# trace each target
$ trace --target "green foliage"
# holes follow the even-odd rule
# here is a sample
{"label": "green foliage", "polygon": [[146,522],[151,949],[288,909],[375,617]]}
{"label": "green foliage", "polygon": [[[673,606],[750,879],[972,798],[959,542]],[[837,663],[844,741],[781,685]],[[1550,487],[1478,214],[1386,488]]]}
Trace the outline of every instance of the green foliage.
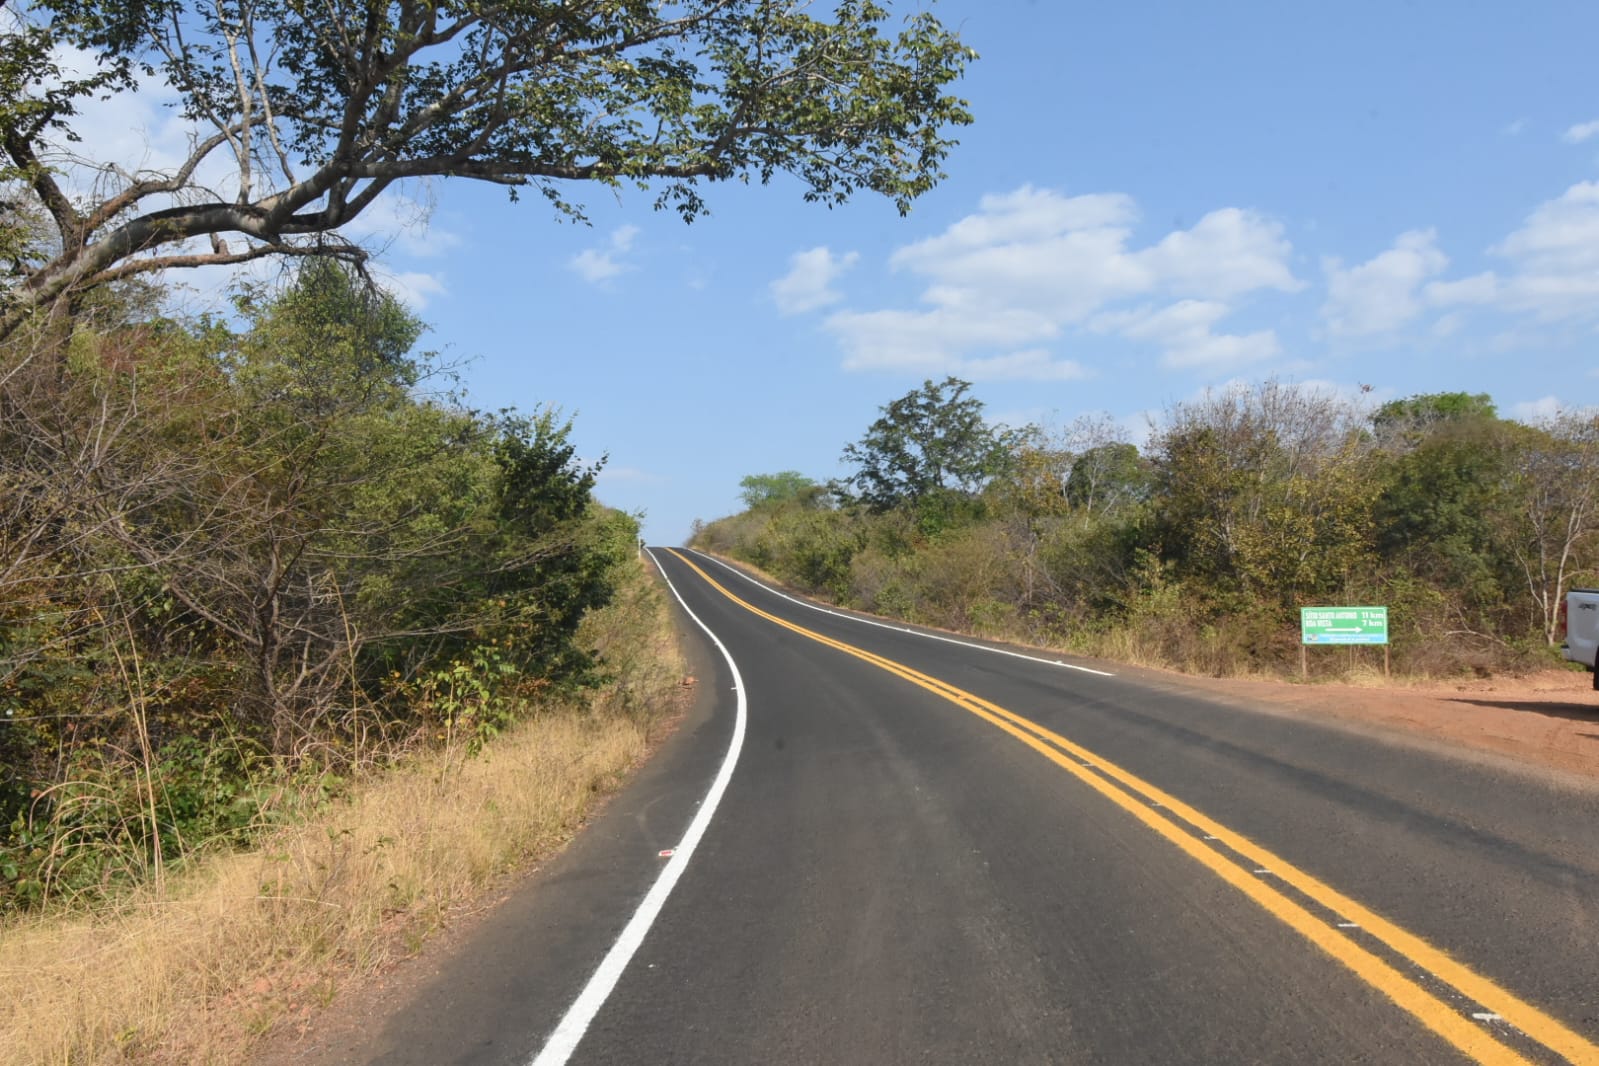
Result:
{"label": "green foliage", "polygon": [[1023,558],[1002,527],[974,524],[929,542],[918,561],[915,592],[920,620],[940,626],[973,632],[988,636],[1002,636],[1016,633],[1015,620],[1023,605]]}
{"label": "green foliage", "polygon": [[353,268],[333,260],[310,260],[300,269],[290,289],[263,301],[258,294],[241,294],[236,306],[250,316],[252,330],[242,339],[249,354],[243,365],[260,372],[266,365],[275,369],[277,386],[311,397],[354,387],[370,388],[382,382],[407,387],[417,383],[418,369],[410,359],[411,350],[424,331],[423,324],[392,295],[367,283]]}
{"label": "green foliage", "polygon": [[1299,604],[1336,594],[1370,555],[1372,490],[1367,447],[1354,414],[1333,400],[1268,382],[1254,391],[1237,390],[1174,410],[1170,425],[1154,442],[1156,481],[1154,536],[1183,578],[1201,582],[1218,595],[1238,594],[1244,602],[1271,603],[1285,616]]}
{"label": "green foliage", "polygon": [[1380,436],[1397,436],[1415,441],[1435,427],[1460,422],[1494,422],[1497,418],[1497,408],[1489,395],[1460,392],[1421,394],[1385,403],[1372,414],[1371,423]]}
{"label": "green foliage", "polygon": [[1070,516],[1084,522],[1101,516],[1126,513],[1149,498],[1153,479],[1152,463],[1132,444],[1120,438],[1121,428],[1110,418],[1085,416],[1055,434],[1035,425],[1008,433],[1003,442],[1007,456],[984,493],[1001,514],[1020,516],[1029,521]]}
{"label": "green foliage", "polygon": [[985,482],[1003,469],[1009,455],[1006,438],[984,422],[982,402],[969,394],[970,384],[951,376],[936,384],[929,379],[919,388],[881,408],[882,413],[859,442],[845,446],[841,460],[858,468],[845,482],[872,511],[883,512],[905,505],[929,504],[929,521],[936,524],[956,506],[951,496],[974,496]]}
{"label": "green foliage", "polygon": [[[1536,427],[1500,420],[1489,396],[1460,393],[1421,395],[1363,412],[1334,396],[1272,380],[1173,407],[1144,450],[1116,438],[1117,427],[1106,418],[1080,418],[1062,433],[1037,429],[984,437],[979,402],[951,378],[897,400],[845,456],[860,465],[851,483],[865,506],[818,519],[789,504],[757,507],[699,528],[694,543],[751,561],[786,581],[856,607],[936,625],[1033,640],[1066,642],[1080,649],[1218,673],[1298,669],[1298,607],[1317,603],[1389,604],[1395,667],[1433,674],[1508,669],[1547,661],[1565,589],[1599,569],[1599,419],[1568,413]],[[950,452],[976,457],[954,477]]]}
{"label": "green foliage", "polygon": [[450,745],[465,737],[469,750],[476,751],[515,720],[518,704],[511,697],[511,686],[518,669],[496,640],[468,648],[464,657],[420,672],[411,681],[400,684],[399,691],[406,696],[413,711],[439,742]]}
{"label": "green foliage", "polygon": [[[692,220],[706,212],[703,182],[796,179],[806,201],[839,206],[862,190],[884,195],[902,212],[943,177],[953,129],[972,121],[966,102],[947,91],[976,55],[928,11],[912,12],[896,24],[887,5],[846,0],[821,8],[795,0],[693,0],[671,5],[608,2],[576,5],[539,0],[490,7],[339,0],[310,9],[292,0],[261,0],[219,5],[191,0],[38,0],[15,12],[0,45],[0,178],[52,232],[46,242],[0,227],[0,252],[25,265],[21,281],[0,302],[0,336],[70,292],[140,272],[278,254],[363,258],[337,234],[395,182],[452,176],[535,190],[559,213],[582,219],[583,207],[567,199],[575,182],[649,189],[657,204]],[[142,92],[150,84],[172,92],[179,115],[196,126],[190,156],[156,179],[131,159],[88,158],[85,163],[108,176],[140,173],[105,189],[103,201],[77,204],[39,161],[49,140],[74,139],[78,104],[92,94]],[[226,161],[231,149],[238,195],[224,200],[192,179]],[[90,57],[87,75],[71,70],[59,58],[78,51]],[[223,234],[208,254],[182,244]]]}
{"label": "green foliage", "polygon": [[1514,507],[1512,443],[1498,420],[1471,418],[1440,424],[1408,451],[1393,460],[1375,510],[1377,549],[1384,557],[1436,586],[1457,590],[1475,625],[1483,620],[1483,613],[1504,602],[1505,582],[1511,579],[1507,559],[1495,539],[1495,519]]}
{"label": "green foliage", "polygon": [[104,742],[74,749],[58,783],[41,790],[27,812],[20,812],[10,821],[0,866],[0,910],[95,895],[149,879],[156,871],[206,851],[242,842],[271,820],[270,805],[281,784],[259,750],[180,735],[169,740],[152,762],[130,761],[130,754]]}
{"label": "green foliage", "polygon": [[1072,507],[1087,513],[1115,511],[1144,502],[1151,493],[1152,473],[1149,463],[1132,443],[1118,441],[1092,447],[1074,458],[1064,488],[1065,501]]}
{"label": "green foliage", "polygon": [[768,527],[769,534],[763,536],[760,551],[776,566],[778,575],[804,586],[838,596],[848,587],[850,563],[861,546],[857,523],[848,515],[839,511],[819,511],[795,508],[787,511]]}
{"label": "green foliage", "polygon": [[0,344],[0,694],[0,908],[103,889],[149,876],[198,850],[241,840],[271,816],[268,785],[288,774],[338,771],[415,740],[480,745],[549,691],[597,684],[606,666],[580,636],[583,618],[607,602],[637,546],[638,521],[594,502],[595,465],[577,461],[568,422],[555,413],[486,415],[417,389],[435,371],[412,348],[423,326],[399,304],[341,265],[314,261],[284,291],[241,300],[245,329],[159,320],[103,330],[84,325],[59,348]]}
{"label": "green foliage", "polygon": [[1075,456],[1069,448],[1057,446],[1036,427],[1028,427],[1012,440],[1005,476],[991,480],[984,494],[998,513],[1019,515],[1028,520],[1062,516],[1071,509],[1065,490]]}
{"label": "green foliage", "polygon": [[740,482],[740,497],[748,510],[794,502],[815,502],[824,487],[798,471],[786,470],[772,474],[754,474],[745,476]]}

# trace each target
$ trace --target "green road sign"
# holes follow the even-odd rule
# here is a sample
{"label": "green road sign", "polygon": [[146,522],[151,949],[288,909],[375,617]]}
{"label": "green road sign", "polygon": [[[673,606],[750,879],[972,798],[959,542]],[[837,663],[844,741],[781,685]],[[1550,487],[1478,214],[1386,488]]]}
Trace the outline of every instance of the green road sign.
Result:
{"label": "green road sign", "polygon": [[1301,607],[1302,644],[1388,644],[1387,607]]}

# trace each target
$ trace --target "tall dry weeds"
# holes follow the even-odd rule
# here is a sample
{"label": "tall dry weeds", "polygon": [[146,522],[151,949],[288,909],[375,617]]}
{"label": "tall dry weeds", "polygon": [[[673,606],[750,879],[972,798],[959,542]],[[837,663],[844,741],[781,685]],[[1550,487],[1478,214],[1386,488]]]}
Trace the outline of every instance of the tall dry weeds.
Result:
{"label": "tall dry weeds", "polygon": [[249,852],[215,856],[167,878],[164,891],[152,886],[83,912],[18,918],[0,929],[0,1062],[22,1066],[75,1063],[230,1063],[242,1061],[254,1039],[275,1025],[325,1004],[336,989],[415,949],[457,909],[470,906],[509,872],[546,858],[571,838],[597,800],[616,789],[647,752],[651,734],[670,713],[682,667],[662,595],[640,570],[633,574],[615,604],[586,621],[588,641],[604,650],[615,680],[582,706],[547,707],[473,757],[462,748],[423,753],[353,789],[349,797],[307,820],[274,833]]}

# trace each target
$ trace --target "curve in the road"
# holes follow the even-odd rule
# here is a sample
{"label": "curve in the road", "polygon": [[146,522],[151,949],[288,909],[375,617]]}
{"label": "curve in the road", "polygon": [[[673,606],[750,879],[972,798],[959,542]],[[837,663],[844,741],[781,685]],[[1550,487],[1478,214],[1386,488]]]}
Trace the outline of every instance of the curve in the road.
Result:
{"label": "curve in the road", "polygon": [[737,700],[736,715],[733,735],[723,762],[698,811],[672,852],[662,871],[605,957],[534,1059],[531,1066],[563,1066],[575,1051],[592,1021],[610,995],[682,875],[712,819],[736,767],[746,733],[747,703],[745,688],[734,659],[714,632],[689,607],[662,568],[661,576],[688,616],[704,631],[723,656],[732,674]]}
{"label": "curve in the road", "polygon": [[[713,563],[764,591],[803,608],[864,625],[906,633],[926,639],[1008,657],[1102,677],[1115,677],[1113,673],[1057,659],[1047,659],[1000,647],[955,638],[910,627],[894,625],[842,611],[834,610],[799,598],[762,584],[751,576],[719,559],[696,550],[695,555]],[[673,552],[684,559],[683,552]]]}
{"label": "curve in the road", "polygon": [[[1545,1012],[1460,963],[1442,951],[1256,843],[1142,779],[1038,723],[920,671],[773,615],[732,593],[681,552],[673,552],[708,585],[740,607],[783,628],[871,664],[938,695],[1019,740],[1103,795],[1375,988],[1467,1056],[1481,1063],[1525,1063],[1531,1060],[1502,1040],[1539,1044],[1574,1064],[1599,1064],[1599,1047]],[[1395,964],[1426,974],[1421,980],[1405,975]]]}

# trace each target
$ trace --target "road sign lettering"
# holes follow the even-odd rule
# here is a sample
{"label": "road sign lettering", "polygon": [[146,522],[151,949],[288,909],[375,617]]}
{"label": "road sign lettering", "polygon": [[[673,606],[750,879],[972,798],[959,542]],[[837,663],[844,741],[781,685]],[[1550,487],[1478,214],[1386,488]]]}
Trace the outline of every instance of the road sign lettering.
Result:
{"label": "road sign lettering", "polygon": [[1356,607],[1301,607],[1302,644],[1388,644],[1388,620],[1386,607],[1360,606]]}

